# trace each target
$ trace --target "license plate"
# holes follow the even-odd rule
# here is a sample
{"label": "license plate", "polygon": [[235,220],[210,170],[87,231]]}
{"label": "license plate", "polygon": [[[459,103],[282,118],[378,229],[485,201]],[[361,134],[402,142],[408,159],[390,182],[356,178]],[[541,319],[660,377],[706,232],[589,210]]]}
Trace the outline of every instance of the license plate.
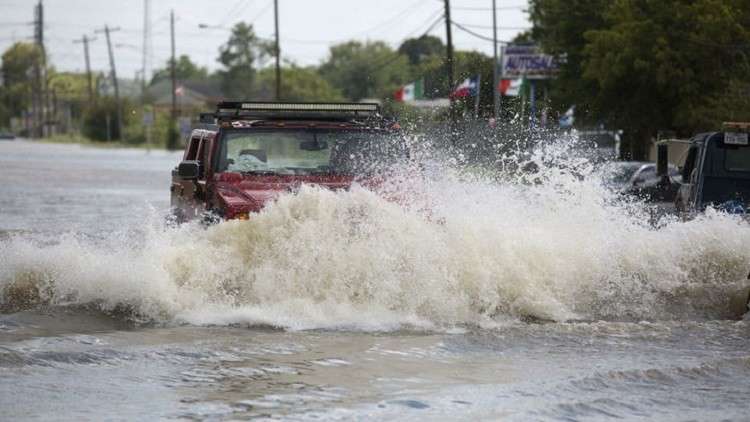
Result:
{"label": "license plate", "polygon": [[729,132],[725,132],[724,143],[728,145],[741,145],[745,146],[749,144],[748,137],[748,133]]}

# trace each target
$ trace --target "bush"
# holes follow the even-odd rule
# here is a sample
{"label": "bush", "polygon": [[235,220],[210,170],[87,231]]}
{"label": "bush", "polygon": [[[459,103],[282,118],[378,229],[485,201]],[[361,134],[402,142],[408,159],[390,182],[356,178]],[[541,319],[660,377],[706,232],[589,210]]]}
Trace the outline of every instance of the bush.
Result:
{"label": "bush", "polygon": [[[119,132],[119,128],[117,112],[117,104],[113,97],[99,97],[97,102],[86,107],[83,114],[82,132],[88,138],[99,141],[108,141],[107,127],[108,129],[107,120],[109,119],[109,140],[121,140],[122,136]],[[127,127],[134,116],[129,112],[132,108],[127,100],[122,100],[123,118],[123,127]]]}

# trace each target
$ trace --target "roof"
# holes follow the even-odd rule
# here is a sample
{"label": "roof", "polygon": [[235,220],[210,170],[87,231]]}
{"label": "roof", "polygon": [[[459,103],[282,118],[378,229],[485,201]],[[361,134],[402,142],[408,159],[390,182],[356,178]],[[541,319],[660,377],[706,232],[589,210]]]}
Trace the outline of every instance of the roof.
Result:
{"label": "roof", "polygon": [[[208,104],[219,102],[223,99],[218,81],[210,80],[186,80],[177,82],[177,101],[179,105],[188,107],[203,108]],[[153,99],[153,104],[157,106],[171,106],[172,98],[172,85],[170,80],[164,79],[152,85],[147,88],[147,95]]]}

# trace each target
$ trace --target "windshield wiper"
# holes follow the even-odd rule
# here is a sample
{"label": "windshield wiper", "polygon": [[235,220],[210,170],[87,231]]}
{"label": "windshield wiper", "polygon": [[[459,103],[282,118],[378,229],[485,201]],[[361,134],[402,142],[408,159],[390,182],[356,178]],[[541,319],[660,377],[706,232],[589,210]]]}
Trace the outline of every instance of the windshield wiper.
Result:
{"label": "windshield wiper", "polygon": [[254,175],[275,175],[278,173],[272,170],[247,170],[245,171],[244,171],[239,172],[243,174]]}
{"label": "windshield wiper", "polygon": [[325,165],[326,166],[318,166],[317,168],[311,169],[306,169],[307,173],[311,175],[330,175],[334,174],[334,170],[333,167]]}

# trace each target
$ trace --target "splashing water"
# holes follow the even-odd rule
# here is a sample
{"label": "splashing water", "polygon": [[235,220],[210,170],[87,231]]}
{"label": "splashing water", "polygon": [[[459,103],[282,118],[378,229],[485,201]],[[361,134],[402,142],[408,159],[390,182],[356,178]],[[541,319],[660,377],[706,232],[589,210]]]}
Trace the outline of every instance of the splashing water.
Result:
{"label": "splashing water", "polygon": [[[344,193],[308,186],[280,198],[248,221],[230,221],[206,228],[191,224],[173,229],[148,224],[142,237],[113,236],[98,242],[71,234],[47,243],[18,236],[0,243],[0,308],[10,310],[39,305],[95,304],[105,311],[123,310],[146,320],[200,324],[262,324],[296,329],[331,328],[390,330],[406,326],[432,328],[474,325],[489,327],[522,318],[549,320],[590,319],[622,320],[736,317],[744,311],[749,284],[746,278],[750,265],[750,226],[740,218],[712,212],[688,222],[664,218],[654,228],[642,203],[624,201],[602,187],[588,161],[571,157],[569,145],[560,142],[544,145],[521,159],[517,155],[503,159],[526,171],[509,171],[488,177],[467,166],[423,163],[429,177],[422,179],[405,178],[376,193],[356,185]],[[390,202],[387,198],[409,198],[408,204]]]}

